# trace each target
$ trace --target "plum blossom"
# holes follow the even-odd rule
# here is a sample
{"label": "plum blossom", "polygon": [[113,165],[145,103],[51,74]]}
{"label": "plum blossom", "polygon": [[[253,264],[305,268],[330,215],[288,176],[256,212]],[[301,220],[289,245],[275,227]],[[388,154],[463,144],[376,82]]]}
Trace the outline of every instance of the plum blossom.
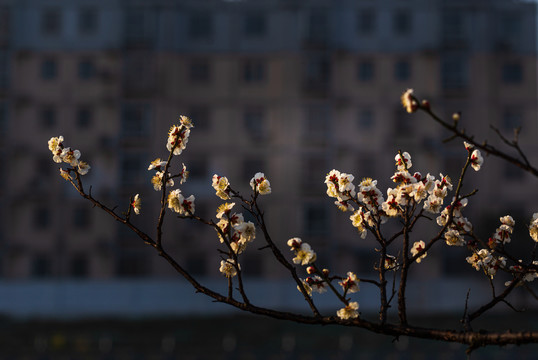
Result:
{"label": "plum blossom", "polygon": [[403,152],[402,154],[398,153],[395,157],[396,164],[398,172],[399,171],[406,171],[412,167],[411,157],[409,153],[407,152]]}
{"label": "plum blossom", "polygon": [[235,260],[233,259],[228,259],[226,260],[221,260],[221,264],[219,270],[222,274],[228,278],[229,278],[233,277],[237,275],[237,268],[239,268],[240,270],[240,266],[238,263],[236,269]]}
{"label": "plum blossom", "polygon": [[269,180],[267,179],[263,173],[259,172],[254,175],[254,176],[250,181],[250,185],[253,190],[262,195],[266,195],[271,193],[271,189]]}
{"label": "plum blossom", "polygon": [[323,293],[327,291],[328,285],[319,275],[314,275],[316,276],[306,278],[305,281],[310,287],[312,290],[319,293]]}
{"label": "plum blossom", "polygon": [[454,229],[449,229],[444,233],[446,244],[450,246],[461,246],[465,245],[465,241],[463,237],[458,230]]}
{"label": "plum blossom", "polygon": [[483,269],[486,274],[491,278],[493,278],[499,268],[504,268],[506,265],[506,258],[502,257],[497,257],[491,252],[487,249],[482,249],[477,252],[473,253],[471,256],[466,258],[466,261],[471,265],[477,270]]}
{"label": "plum blossom", "polygon": [[[362,208],[360,208],[352,214],[354,215],[349,216],[353,226],[356,227],[360,235],[363,239],[366,237],[367,233],[367,229],[365,225],[366,221],[366,216]],[[369,216],[370,212],[368,212]]]}
{"label": "plum blossom", "polygon": [[385,258],[384,264],[384,268],[387,270],[389,270],[396,271],[399,267],[399,265],[397,261],[397,258],[394,256],[387,254]]}
{"label": "plum blossom", "polygon": [[[74,168],[69,170],[75,170],[78,174],[82,175],[86,175],[89,171],[91,167],[87,162],[80,160],[81,154],[80,150],[74,150],[69,147],[64,147],[63,143],[64,139],[63,136],[59,136],[50,138],[48,142],[48,147],[51,152],[53,156],[53,161],[57,163],[67,163]],[[65,176],[67,175],[60,171],[60,175],[66,180],[71,179],[71,175]]]}
{"label": "plum blossom", "polygon": [[180,115],[179,119],[181,124],[182,125],[186,128],[189,129],[193,127],[194,127],[193,123],[191,119],[184,115]]}
{"label": "plum blossom", "polygon": [[230,198],[230,193],[229,182],[227,178],[223,176],[220,176],[216,174],[214,174],[212,178],[212,186],[216,191],[216,195],[223,200],[229,200]]}
{"label": "plum blossom", "polygon": [[141,200],[139,194],[136,194],[133,199],[130,205],[131,205],[132,208],[136,215],[138,215],[140,214],[141,206]]}
{"label": "plum blossom", "polygon": [[223,203],[225,204],[221,204],[217,209],[217,213],[216,216],[218,219],[222,219],[224,215],[229,214],[231,210],[235,205],[235,203]]}
{"label": "plum blossom", "polygon": [[538,213],[534,213],[530,224],[529,227],[529,233],[532,239],[536,242],[538,242]]}
{"label": "plum blossom", "polygon": [[60,176],[66,180],[72,180],[72,178],[70,174],[68,173],[70,172],[65,170],[61,168],[59,169],[60,173]]}
{"label": "plum blossom", "polygon": [[345,293],[355,293],[359,291],[359,280],[356,275],[352,272],[347,272],[347,277],[340,281],[339,280],[339,284],[343,289]]}
{"label": "plum blossom", "polygon": [[414,90],[412,89],[407,89],[401,96],[401,102],[403,106],[408,113],[412,113],[416,111],[417,110],[419,105],[418,104],[416,100],[414,99],[413,94]]}
{"label": "plum blossom", "polygon": [[[157,171],[153,177],[152,176],[151,182],[154,188],[154,190],[159,191],[162,189],[163,175],[164,173],[161,171]],[[170,174],[168,173],[166,184],[166,186],[170,187],[174,185],[174,180],[170,178]]]}
{"label": "plum blossom", "polygon": [[[413,257],[420,253],[421,252],[425,249],[425,245],[424,241],[420,240],[422,241],[415,242],[410,250]],[[420,256],[416,258],[416,262],[419,263],[427,256],[427,252],[424,251],[421,256]]]}
{"label": "plum blossom", "polygon": [[173,153],[173,155],[180,155],[185,148],[188,141],[188,138],[190,134],[190,129],[193,125],[189,126],[184,119],[180,118],[181,125],[173,125],[170,129],[168,135],[167,145],[166,146],[167,150]]}
{"label": "plum blossom", "polygon": [[398,192],[397,189],[388,188],[387,193],[387,199],[386,201],[382,203],[382,209],[387,216],[392,217],[398,216],[401,210],[398,201],[396,200],[398,196]]}
{"label": "plum blossom", "polygon": [[339,201],[334,203],[341,208],[341,204],[346,202],[356,195],[355,186],[352,182],[354,180],[354,176],[352,174],[342,173],[336,169],[332,169],[327,175],[324,182],[327,186],[327,196],[335,198]]}
{"label": "plum blossom", "polygon": [[160,158],[156,158],[156,159],[152,161],[148,167],[148,170],[152,170],[154,169],[158,171],[161,171],[162,167],[163,169],[166,164],[166,161],[161,160]]}
{"label": "plum blossom", "polygon": [[358,311],[359,305],[357,302],[349,302],[344,308],[340,309],[337,311],[337,315],[340,319],[344,320],[357,318],[359,315]]}
{"label": "plum blossom", "polygon": [[74,167],[78,166],[79,159],[81,155],[80,151],[78,150],[73,150],[69,147],[67,147],[62,150],[60,156],[63,162],[67,163]]}
{"label": "plum blossom", "polygon": [[479,150],[477,149],[475,149],[472,153],[470,159],[472,168],[476,171],[479,171],[484,161],[482,156]]}
{"label": "plum blossom", "polygon": [[294,263],[297,264],[305,265],[313,263],[316,259],[316,253],[313,251],[308,243],[302,243],[296,251],[296,257],[292,259]]}
{"label": "plum blossom", "polygon": [[187,198],[184,197],[179,189],[177,189],[170,192],[167,199],[168,207],[173,210],[173,211],[182,215],[189,215],[194,213],[195,207],[194,202],[195,198],[193,194]]}
{"label": "plum blossom", "polygon": [[182,165],[180,173],[179,172],[178,176],[180,180],[180,184],[184,184],[186,181],[189,175],[189,171],[187,171],[186,166],[183,162]]}
{"label": "plum blossom", "polygon": [[499,244],[506,244],[512,242],[510,237],[513,231],[513,227],[515,226],[515,222],[509,214],[505,216],[500,218],[501,224],[496,230],[494,234],[490,240],[490,244],[498,243]]}
{"label": "plum blossom", "polygon": [[77,172],[81,175],[86,175],[89,171],[91,168],[89,164],[87,162],[83,161],[79,161],[78,164],[78,168]]}

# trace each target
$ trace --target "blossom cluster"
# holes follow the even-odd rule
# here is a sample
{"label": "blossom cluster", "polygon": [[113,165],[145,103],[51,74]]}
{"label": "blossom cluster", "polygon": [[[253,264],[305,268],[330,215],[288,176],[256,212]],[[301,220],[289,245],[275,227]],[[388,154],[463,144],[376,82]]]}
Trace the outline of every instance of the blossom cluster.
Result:
{"label": "blossom cluster", "polygon": [[176,189],[169,192],[167,199],[167,203],[169,208],[173,211],[182,215],[192,215],[195,210],[195,206],[194,202],[195,198],[193,194],[186,198],[182,194],[180,189]]}
{"label": "blossom cluster", "polygon": [[491,251],[487,249],[480,249],[479,251],[475,252],[470,256],[466,258],[466,261],[477,270],[477,271],[481,269],[491,278],[493,278],[499,268],[504,268],[506,265],[506,258],[501,256],[497,256]]}
{"label": "blossom cluster", "polygon": [[269,180],[265,177],[264,173],[259,172],[254,175],[254,176],[250,181],[250,185],[253,190],[257,193],[261,194],[262,195],[266,195],[271,193],[271,189]]}
{"label": "blossom cluster", "polygon": [[223,200],[228,200],[231,198],[230,195],[230,184],[227,178],[223,176],[220,176],[216,174],[214,174],[212,178],[212,186],[216,191],[216,195]]}
{"label": "blossom cluster", "polygon": [[290,248],[290,250],[295,252],[295,256],[292,261],[296,264],[307,265],[312,263],[316,261],[317,257],[316,253],[314,252],[309,244],[304,242],[298,237],[295,237],[288,240],[287,244]]}
{"label": "blossom cluster", "polygon": [[[166,161],[164,161],[159,158],[157,158],[150,163],[148,170],[156,170],[156,174],[152,177],[151,182],[153,186],[155,191],[159,191],[162,190],[163,181],[164,173],[164,168],[166,164]],[[167,172],[166,177],[166,186],[170,187],[174,185],[174,181],[171,177],[171,174]]]}
{"label": "blossom cluster", "polygon": [[233,277],[237,275],[237,269],[241,270],[240,269],[240,264],[236,264],[235,260],[233,259],[227,259],[225,260],[221,260],[221,265],[219,269],[219,270],[222,274],[228,278],[229,278]]}
{"label": "blossom cluster", "polygon": [[500,218],[501,225],[498,227],[493,235],[489,240],[489,247],[494,248],[496,244],[506,244],[511,242],[511,237],[515,223],[514,219],[509,215]]}
{"label": "blossom cluster", "polygon": [[69,147],[65,147],[63,144],[64,139],[63,136],[59,136],[50,138],[48,142],[48,147],[51,152],[53,156],[53,161],[57,163],[65,163],[69,164],[73,168],[68,170],[60,169],[60,174],[63,178],[67,180],[72,179],[69,173],[72,169],[81,175],[86,175],[89,171],[91,167],[87,162],[80,160],[81,154],[80,150],[74,150]]}
{"label": "blossom cluster", "polygon": [[218,235],[221,243],[228,243],[234,253],[239,254],[245,250],[248,244],[254,240],[256,235],[255,224],[249,221],[245,221],[242,213],[232,213],[232,210],[236,203],[223,203],[217,210],[216,218],[220,220],[216,224],[219,230]]}
{"label": "blossom cluster", "polygon": [[[255,226],[251,221],[245,221],[242,213],[232,213],[232,210],[236,203],[223,203],[217,210],[216,218],[220,220],[216,225],[218,228],[218,236],[221,243],[226,243],[235,254],[240,254],[245,250],[248,244],[254,240],[256,235]],[[232,277],[237,274],[236,267],[236,263],[234,259],[231,258],[221,261],[221,266],[219,270],[227,277]],[[237,264],[237,268],[239,268],[239,264]]]}
{"label": "blossom cluster", "polygon": [[352,272],[347,272],[347,277],[338,282],[340,286],[341,286],[344,291],[344,294],[351,293],[355,293],[359,291],[359,280],[356,275]]}
{"label": "blossom cluster", "polygon": [[427,252],[423,251],[425,250],[425,245],[424,241],[420,240],[420,241],[414,243],[410,251],[413,256],[415,256],[419,254],[421,254],[418,258],[417,256],[416,262],[419,263],[427,256]]}
{"label": "blossom cluster", "polygon": [[170,129],[168,134],[168,138],[166,147],[168,151],[173,153],[173,155],[180,155],[185,148],[190,134],[190,130],[193,126],[192,121],[188,117],[181,115],[179,119],[181,125],[173,125]]}

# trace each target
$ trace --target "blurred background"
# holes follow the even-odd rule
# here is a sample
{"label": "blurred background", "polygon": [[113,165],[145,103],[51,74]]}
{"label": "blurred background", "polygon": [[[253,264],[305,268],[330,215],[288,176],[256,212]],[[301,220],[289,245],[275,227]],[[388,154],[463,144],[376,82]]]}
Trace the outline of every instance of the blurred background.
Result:
{"label": "blurred background", "polygon": [[[460,141],[442,143],[450,134],[422,114],[406,114],[400,103],[400,93],[412,87],[418,97],[428,99],[435,112],[447,119],[455,111],[462,111],[461,127],[492,144],[502,145],[490,124],[511,140],[514,128],[522,127],[519,140],[531,163],[538,164],[537,77],[537,15],[535,2],[500,0],[83,0],[0,0],[0,215],[0,310],[4,334],[19,334],[0,344],[11,358],[193,358],[365,358],[432,358],[463,358],[463,347],[433,343],[395,342],[350,329],[312,328],[245,316],[200,296],[136,236],[82,199],[59,175],[46,144],[50,137],[64,135],[65,145],[80,150],[93,169],[83,179],[94,196],[109,206],[127,211],[130,196],[140,193],[143,212],[132,221],[151,235],[155,228],[159,199],[150,182],[153,172],[145,170],[153,159],[166,156],[167,132],[181,114],[191,117],[195,125],[188,146],[178,161],[185,163],[191,175],[182,192],[196,195],[196,214],[212,219],[220,202],[211,186],[212,174],[226,175],[234,188],[249,194],[248,182],[257,171],[266,173],[274,193],[261,199],[273,239],[286,252],[286,240],[297,235],[314,247],[320,265],[336,273],[353,272],[374,279],[375,243],[372,238],[360,239],[345,213],[339,212],[325,193],[324,176],[333,168],[355,175],[356,183],[365,177],[375,178],[384,194],[394,171],[394,156],[400,150],[411,153],[414,171],[458,178],[467,154]],[[532,245],[526,226],[537,208],[536,179],[511,165],[487,156],[482,171],[470,174],[464,191],[480,188],[464,212],[482,238],[487,239],[499,225],[499,217],[509,214],[517,221],[510,250],[525,256]],[[410,312],[457,328],[469,287],[471,307],[491,295],[487,279],[466,263],[467,249],[438,247],[416,268],[408,288]],[[219,243],[213,229],[167,216],[164,247],[201,282],[224,290],[227,282],[218,271],[220,263]],[[263,249],[261,235],[241,259],[251,297],[263,305],[294,311],[308,310],[285,270]],[[356,298],[364,314],[376,314],[378,295],[365,284]],[[511,302],[515,307],[535,307],[530,293],[520,290]],[[437,232],[438,226],[425,221],[413,235],[415,242]],[[315,297],[326,314],[333,314],[340,305],[328,296]],[[515,324],[533,328],[538,318],[530,314],[514,318]],[[270,338],[263,344],[255,330],[263,325],[272,330]],[[492,324],[500,324],[508,307],[501,307]],[[387,233],[398,228],[396,221],[387,227]],[[499,275],[499,288],[508,279]]]}

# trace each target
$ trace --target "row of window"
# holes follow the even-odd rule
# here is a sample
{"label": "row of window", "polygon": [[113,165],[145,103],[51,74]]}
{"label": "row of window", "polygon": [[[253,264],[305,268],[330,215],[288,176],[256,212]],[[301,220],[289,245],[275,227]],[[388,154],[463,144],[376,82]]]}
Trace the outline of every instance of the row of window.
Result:
{"label": "row of window", "polygon": [[[467,86],[469,80],[468,65],[465,57],[448,55],[442,58],[441,67],[441,77],[443,88],[462,88]],[[312,57],[307,60],[305,71],[305,80],[307,84],[314,84],[319,83],[326,84],[330,83],[331,66],[329,60],[323,57]],[[249,59],[241,62],[240,77],[245,84],[264,83],[269,77],[267,63],[264,59]],[[214,76],[212,70],[210,59],[195,59],[188,64],[188,80],[194,84],[210,84]],[[523,66],[520,61],[515,60],[502,63],[500,71],[500,79],[507,84],[519,84],[524,80]],[[357,62],[356,77],[359,82],[373,82],[376,78],[376,62],[372,60],[361,60]],[[412,75],[412,66],[409,60],[397,60],[393,66],[393,76],[395,80],[400,82],[409,81]],[[52,58],[42,60],[40,72],[42,79],[51,81],[59,76],[59,69],[58,62]],[[94,61],[87,59],[78,61],[77,70],[77,77],[82,80],[88,80],[94,78],[97,73]],[[2,78],[0,73],[0,83]]]}
{"label": "row of window", "polygon": [[[44,105],[39,109],[38,114],[38,121],[41,127],[45,129],[50,129],[55,128],[58,124],[58,111],[56,106],[52,105]],[[78,129],[89,129],[93,125],[94,121],[94,110],[92,106],[88,105],[79,105],[75,111],[75,124]]]}
{"label": "row of window", "polygon": [[[63,30],[63,11],[61,7],[44,7],[40,15],[40,29],[42,34],[49,36],[56,36],[61,34]],[[99,24],[99,11],[96,7],[90,6],[83,6],[77,10],[77,30],[80,35],[91,35],[97,32]]]}
{"label": "row of window", "polygon": [[[40,75],[42,79],[47,80],[52,80],[58,77],[60,68],[56,59],[52,58],[47,58],[40,62]],[[93,60],[88,59],[84,59],[79,61],[78,60],[76,74],[79,79],[84,80],[88,80],[94,78],[97,74],[96,66]]]}

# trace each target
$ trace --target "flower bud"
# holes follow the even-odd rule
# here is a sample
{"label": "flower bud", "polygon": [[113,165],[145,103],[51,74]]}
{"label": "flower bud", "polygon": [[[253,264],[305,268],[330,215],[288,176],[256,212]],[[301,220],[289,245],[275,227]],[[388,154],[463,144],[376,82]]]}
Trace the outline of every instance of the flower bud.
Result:
{"label": "flower bud", "polygon": [[308,266],[306,269],[307,273],[310,274],[315,274],[316,272],[316,270],[314,266]]}
{"label": "flower bud", "polygon": [[427,109],[425,110],[430,110],[430,104],[428,100],[422,100],[422,108]]}

